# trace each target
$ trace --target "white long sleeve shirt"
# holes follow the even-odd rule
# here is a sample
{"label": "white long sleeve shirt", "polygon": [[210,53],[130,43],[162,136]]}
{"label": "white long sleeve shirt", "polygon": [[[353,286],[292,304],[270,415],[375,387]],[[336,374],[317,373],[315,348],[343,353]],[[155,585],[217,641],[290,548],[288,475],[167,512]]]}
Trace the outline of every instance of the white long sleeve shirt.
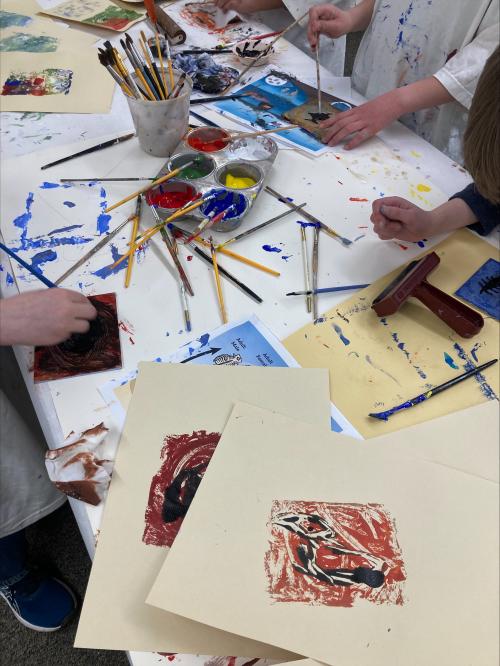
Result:
{"label": "white long sleeve shirt", "polygon": [[402,116],[401,121],[454,160],[461,161],[461,146],[469,109],[478,80],[487,59],[499,43],[499,0],[375,0],[372,20],[364,35],[354,64],[352,82],[355,89],[370,100],[395,88],[406,85],[434,75],[457,101]]}

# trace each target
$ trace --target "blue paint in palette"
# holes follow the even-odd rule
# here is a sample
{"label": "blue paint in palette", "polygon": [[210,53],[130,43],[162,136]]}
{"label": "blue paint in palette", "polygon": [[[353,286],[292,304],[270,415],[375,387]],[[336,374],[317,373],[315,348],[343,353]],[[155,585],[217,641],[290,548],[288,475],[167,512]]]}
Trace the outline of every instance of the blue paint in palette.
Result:
{"label": "blue paint in palette", "polygon": [[203,196],[213,196],[215,197],[201,206],[200,211],[205,216],[212,215],[216,215],[233,206],[233,209],[226,215],[225,219],[231,219],[240,217],[246,212],[248,205],[247,199],[243,194],[220,188],[211,190]]}

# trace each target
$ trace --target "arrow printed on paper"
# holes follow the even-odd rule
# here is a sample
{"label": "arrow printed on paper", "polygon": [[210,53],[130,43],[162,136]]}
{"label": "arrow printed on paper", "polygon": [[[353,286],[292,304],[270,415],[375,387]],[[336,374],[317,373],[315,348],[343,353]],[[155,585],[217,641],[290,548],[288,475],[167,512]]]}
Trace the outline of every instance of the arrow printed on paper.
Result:
{"label": "arrow printed on paper", "polygon": [[211,354],[213,355],[222,350],[220,349],[222,348],[215,348],[213,347],[208,350],[192,356],[180,362],[182,363],[186,363],[206,355]]}

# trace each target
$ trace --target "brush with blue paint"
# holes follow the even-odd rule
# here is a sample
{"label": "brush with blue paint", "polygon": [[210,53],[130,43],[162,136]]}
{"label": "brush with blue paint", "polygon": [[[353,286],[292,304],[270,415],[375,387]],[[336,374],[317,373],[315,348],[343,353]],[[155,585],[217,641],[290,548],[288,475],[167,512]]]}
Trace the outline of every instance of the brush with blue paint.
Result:
{"label": "brush with blue paint", "polygon": [[304,296],[316,294],[331,293],[339,292],[344,291],[356,290],[365,288],[369,286],[369,284],[355,284],[353,285],[349,285],[326,288],[321,288],[313,290],[306,290],[302,291],[290,292],[286,293],[286,296]]}
{"label": "brush with blue paint", "polygon": [[454,378],[404,402],[385,411],[374,413],[369,413],[370,417],[380,420],[387,421],[389,417],[398,412],[403,410],[408,409],[425,401],[469,378],[480,373],[497,362],[499,359],[493,359],[483,364],[470,370]]}
{"label": "brush with blue paint", "polygon": [[0,249],[6,253],[45,285],[50,288],[56,288],[57,284],[54,283],[49,280],[41,273],[22,259],[2,242],[0,242]]}

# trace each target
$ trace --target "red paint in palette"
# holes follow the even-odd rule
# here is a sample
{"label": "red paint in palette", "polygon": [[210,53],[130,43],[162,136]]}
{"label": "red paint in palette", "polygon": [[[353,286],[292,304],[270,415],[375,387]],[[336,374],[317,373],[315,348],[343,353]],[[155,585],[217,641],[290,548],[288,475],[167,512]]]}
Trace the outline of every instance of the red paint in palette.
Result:
{"label": "red paint in palette", "polygon": [[147,196],[148,203],[160,208],[172,210],[182,208],[197,198],[198,194],[194,187],[182,182],[173,181],[159,186],[150,191]]}
{"label": "red paint in palette", "polygon": [[151,481],[148,503],[145,513],[145,527],[142,539],[145,544],[170,547],[174,541],[187,511],[221,436],[219,433],[209,433],[201,429],[190,434],[166,435],[160,455],[162,465]]}
{"label": "red paint in palette", "polygon": [[197,151],[206,153],[215,152],[225,149],[229,143],[227,139],[230,137],[229,133],[222,129],[202,127],[194,130],[188,135],[187,142],[190,147]]}

